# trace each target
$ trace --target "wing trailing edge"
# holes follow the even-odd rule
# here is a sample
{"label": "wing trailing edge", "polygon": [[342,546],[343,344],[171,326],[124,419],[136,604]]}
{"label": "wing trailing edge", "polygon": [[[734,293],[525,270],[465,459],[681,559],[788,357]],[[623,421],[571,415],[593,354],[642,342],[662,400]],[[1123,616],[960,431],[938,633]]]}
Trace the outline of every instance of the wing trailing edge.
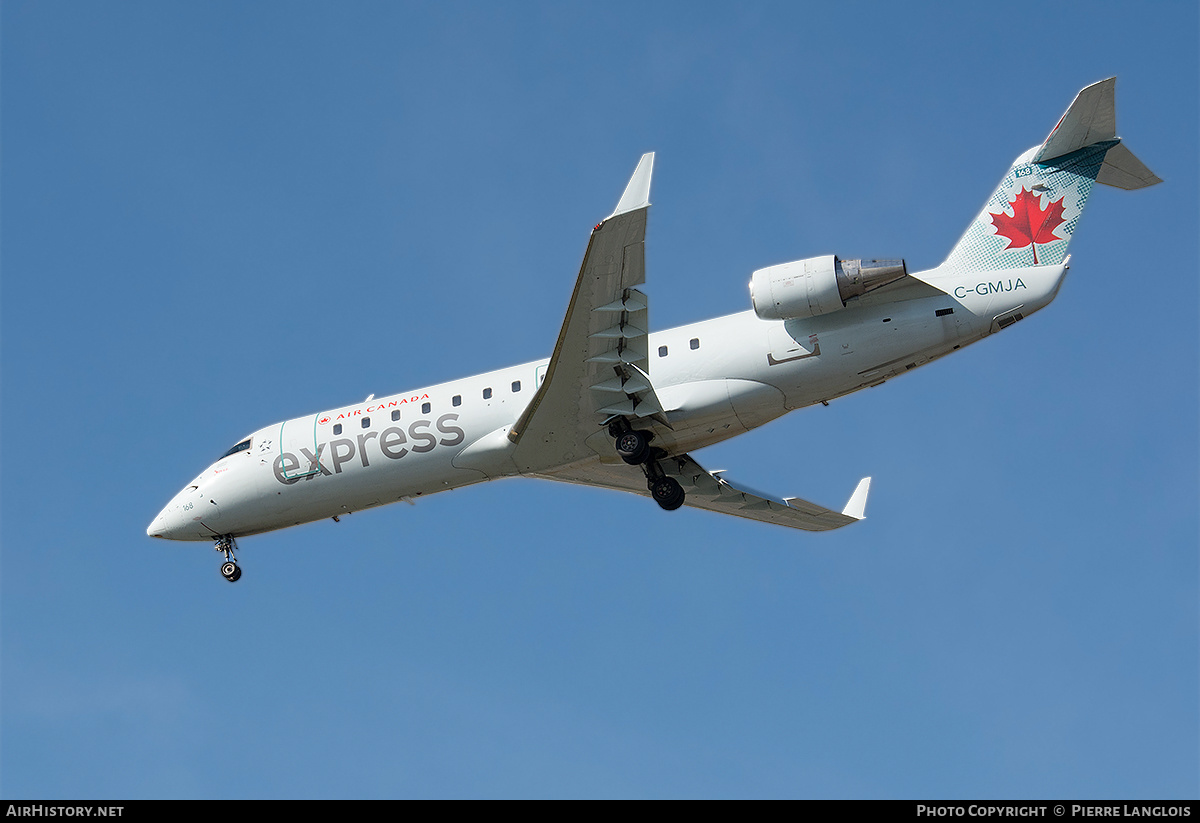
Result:
{"label": "wing trailing edge", "polygon": [[[678,481],[686,494],[684,505],[705,510],[807,531],[829,531],[863,520],[870,478],[860,481],[845,509],[839,512],[799,498],[783,498],[756,491],[725,479],[723,471],[708,472],[688,454],[663,458],[659,463],[664,473]],[[641,468],[615,463],[611,464],[594,461],[537,473],[541,478],[635,493],[644,496],[650,496]]]}

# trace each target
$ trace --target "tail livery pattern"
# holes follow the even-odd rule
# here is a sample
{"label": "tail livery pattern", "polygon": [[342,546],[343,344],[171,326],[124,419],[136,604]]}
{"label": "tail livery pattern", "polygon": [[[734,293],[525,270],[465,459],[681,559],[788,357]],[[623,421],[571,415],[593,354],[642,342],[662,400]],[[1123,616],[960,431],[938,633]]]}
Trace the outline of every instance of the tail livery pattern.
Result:
{"label": "tail livery pattern", "polygon": [[970,225],[943,265],[942,270],[947,273],[1012,269],[1061,263],[1106,154],[1115,141],[1107,141],[1046,163],[1030,162],[1040,146],[1029,150],[1016,161],[979,215]]}

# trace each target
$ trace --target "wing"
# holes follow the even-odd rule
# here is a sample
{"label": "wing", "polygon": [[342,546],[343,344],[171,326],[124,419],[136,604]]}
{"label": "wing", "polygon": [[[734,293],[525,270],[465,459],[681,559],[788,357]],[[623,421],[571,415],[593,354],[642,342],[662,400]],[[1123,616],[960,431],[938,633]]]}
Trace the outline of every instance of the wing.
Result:
{"label": "wing", "polygon": [[[645,282],[644,245],[654,154],[643,155],[613,214],[594,228],[543,383],[507,436],[514,445],[511,456],[521,473],[556,480],[649,495],[645,472],[638,466],[602,463],[587,441],[617,415],[630,419],[660,416],[663,410],[648,377],[648,298],[635,287]],[[862,480],[844,511],[837,512],[797,498],[776,498],[735,486],[717,474],[706,471],[686,453],[657,460],[661,472],[676,479],[685,492],[685,505],[810,531],[837,529],[863,518],[870,478]]]}
{"label": "wing", "polygon": [[[678,481],[686,492],[685,505],[706,510],[809,531],[824,531],[838,528],[864,519],[870,478],[865,478],[860,481],[845,508],[837,512],[798,498],[778,498],[739,487],[721,477],[721,472],[708,472],[687,454],[660,460],[659,464],[665,473]],[[638,467],[594,462],[536,473],[542,478],[636,493],[649,497],[645,477]]]}
{"label": "wing", "polygon": [[597,456],[585,441],[616,414],[630,418],[647,417],[662,411],[648,377],[648,300],[636,287],[644,282],[644,244],[654,153],[643,155],[613,214],[594,228],[543,383],[507,437],[515,444],[512,456],[520,472],[533,472]]}

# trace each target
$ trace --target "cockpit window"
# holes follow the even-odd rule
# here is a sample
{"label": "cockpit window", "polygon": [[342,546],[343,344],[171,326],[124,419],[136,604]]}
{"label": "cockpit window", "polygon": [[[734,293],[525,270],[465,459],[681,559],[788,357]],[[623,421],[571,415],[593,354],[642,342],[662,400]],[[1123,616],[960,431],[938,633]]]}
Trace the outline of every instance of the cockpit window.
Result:
{"label": "cockpit window", "polygon": [[252,437],[247,439],[237,444],[227,451],[222,457],[222,459],[239,452],[250,449]]}

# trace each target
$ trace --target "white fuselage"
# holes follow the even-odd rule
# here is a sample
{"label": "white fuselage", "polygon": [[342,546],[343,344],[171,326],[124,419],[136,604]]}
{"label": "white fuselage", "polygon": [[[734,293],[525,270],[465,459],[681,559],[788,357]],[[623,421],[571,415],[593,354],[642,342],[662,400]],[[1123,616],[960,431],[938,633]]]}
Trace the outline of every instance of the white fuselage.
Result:
{"label": "white fuselage", "polygon": [[[727,439],[792,411],[874,385],[991,334],[1018,311],[1024,316],[1047,305],[1055,297],[1067,267],[1060,265],[989,273],[941,274],[935,270],[907,278],[904,285],[853,299],[845,309],[803,320],[764,321],[749,311],[650,334],[648,373],[671,426],[657,428],[655,445],[674,455],[692,451]],[[249,436],[249,446],[215,462],[170,501],[147,530],[150,535],[175,540],[211,540],[222,534],[243,537],[519,473],[506,455],[506,432],[517,420],[537,390],[549,361],[542,360],[322,412],[260,429]],[[587,441],[596,450],[596,461],[617,462],[611,438],[597,423],[597,435]]]}

